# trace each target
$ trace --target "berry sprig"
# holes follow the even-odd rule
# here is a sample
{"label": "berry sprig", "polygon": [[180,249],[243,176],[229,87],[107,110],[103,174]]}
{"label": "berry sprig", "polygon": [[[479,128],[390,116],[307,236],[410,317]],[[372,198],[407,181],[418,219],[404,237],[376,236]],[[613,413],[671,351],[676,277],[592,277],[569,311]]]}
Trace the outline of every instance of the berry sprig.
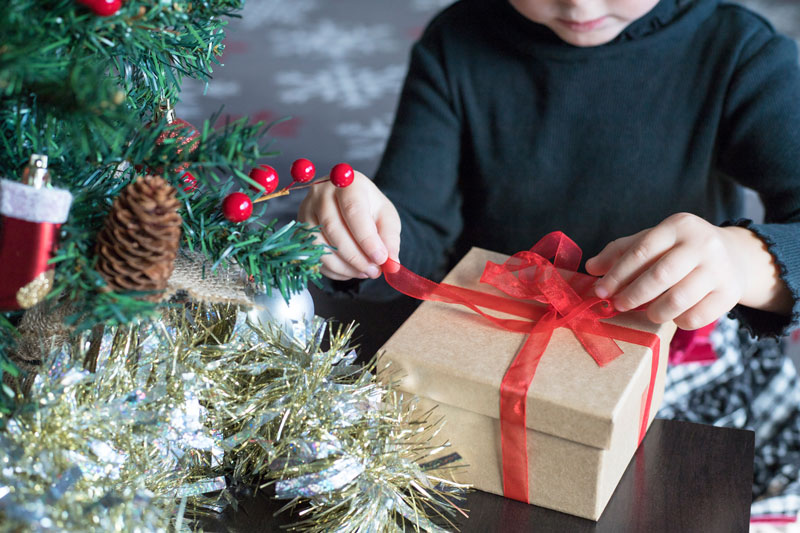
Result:
{"label": "berry sprig", "polygon": [[236,223],[246,221],[252,214],[254,203],[266,201],[277,197],[289,195],[292,190],[299,190],[330,181],[334,186],[342,188],[350,185],[354,179],[354,171],[348,163],[339,163],[332,168],[327,178],[314,182],[316,168],[310,160],[302,158],[294,161],[289,171],[294,181],[277,192],[279,179],[277,171],[269,165],[262,165],[250,171],[249,176],[258,186],[251,185],[250,188],[255,191],[263,191],[264,195],[253,201],[247,194],[240,192],[235,192],[226,196],[223,201],[223,215],[230,221]]}
{"label": "berry sprig", "polygon": [[276,197],[288,195],[293,190],[299,190],[330,181],[334,185],[338,187],[346,187],[350,185],[354,178],[354,172],[351,166],[346,163],[340,163],[334,166],[331,170],[328,178],[316,181],[313,181],[315,176],[315,168],[312,162],[307,159],[300,158],[294,161],[291,167],[290,172],[293,179],[292,183],[277,192],[270,192],[254,201],[256,203],[266,201]]}

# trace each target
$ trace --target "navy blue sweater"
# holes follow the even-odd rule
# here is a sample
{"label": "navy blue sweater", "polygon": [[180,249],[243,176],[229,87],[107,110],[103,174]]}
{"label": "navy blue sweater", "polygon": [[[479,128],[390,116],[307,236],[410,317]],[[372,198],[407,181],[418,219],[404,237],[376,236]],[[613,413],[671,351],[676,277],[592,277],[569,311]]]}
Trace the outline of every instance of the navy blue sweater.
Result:
{"label": "navy blue sweater", "polygon": [[[512,254],[529,247],[548,231],[563,230],[581,246],[587,259],[612,240],[655,225],[675,212],[691,212],[717,224],[734,222],[751,228],[766,242],[795,298],[794,316],[783,317],[739,306],[735,312],[755,334],[769,335],[782,332],[800,316],[800,75],[795,42],[776,33],[764,19],[742,7],[711,0],[663,0],[610,44],[582,49],[563,42],[545,27],[523,17],[505,0],[460,0],[434,19],[412,51],[411,62],[388,146],[374,181],[395,204],[402,218],[401,263],[421,274],[437,277],[472,245]],[[740,184],[757,190],[766,208],[766,224],[739,220],[743,203]]]}

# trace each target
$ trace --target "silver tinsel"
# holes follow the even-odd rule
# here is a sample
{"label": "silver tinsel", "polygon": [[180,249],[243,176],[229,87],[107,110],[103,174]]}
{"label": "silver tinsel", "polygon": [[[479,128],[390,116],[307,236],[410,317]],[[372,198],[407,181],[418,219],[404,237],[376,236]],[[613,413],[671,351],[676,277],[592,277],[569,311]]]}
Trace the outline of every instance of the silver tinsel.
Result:
{"label": "silver tinsel", "polygon": [[[289,339],[280,326],[252,324],[232,306],[191,306],[173,309],[160,321],[143,323],[135,327],[106,328],[99,347],[90,345],[89,335],[54,351],[34,384],[30,401],[9,419],[0,419],[0,529],[39,531],[164,531],[171,527],[185,528],[182,518],[185,508],[220,510],[234,499],[225,486],[225,474],[238,483],[274,483],[277,497],[291,500],[292,507],[309,502],[296,528],[311,531],[402,531],[402,519],[418,530],[441,531],[429,518],[431,511],[446,518],[459,510],[451,497],[461,489],[438,474],[453,466],[446,461],[426,464],[427,458],[441,450],[433,441],[437,426],[395,402],[393,392],[378,384],[368,370],[354,365],[355,355],[348,346],[353,327],[326,334],[326,323],[318,319],[308,322]],[[97,353],[94,373],[83,369],[87,353]],[[204,494],[222,490],[213,499]]]}

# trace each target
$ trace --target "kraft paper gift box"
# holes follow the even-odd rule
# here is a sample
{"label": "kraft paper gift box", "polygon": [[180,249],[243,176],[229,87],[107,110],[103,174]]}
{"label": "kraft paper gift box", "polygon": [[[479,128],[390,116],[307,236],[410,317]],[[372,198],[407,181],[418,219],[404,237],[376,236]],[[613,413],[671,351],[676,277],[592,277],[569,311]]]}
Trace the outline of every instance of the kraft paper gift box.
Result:
{"label": "kraft paper gift box", "polygon": [[[594,520],[599,519],[662,400],[669,342],[676,328],[673,323],[658,325],[647,320],[643,312],[628,312],[601,321],[657,335],[661,342],[656,366],[649,347],[616,340],[623,353],[601,368],[568,327],[555,329],[540,360],[527,394],[526,428],[518,427],[526,436],[527,460],[527,495],[529,503]],[[508,368],[527,335],[504,330],[464,306],[425,300],[383,347],[379,365],[381,379],[397,381],[399,391],[418,396],[420,413],[433,406],[446,419],[440,435],[453,445],[446,453],[457,452],[468,466],[458,471],[455,479],[491,493],[504,495],[500,414],[500,386]],[[474,247],[447,276],[443,283],[507,297],[500,290],[478,281],[488,260],[500,264],[508,257]],[[654,386],[646,425],[642,425],[644,407],[653,372]],[[520,317],[491,311],[494,316],[514,319]]]}

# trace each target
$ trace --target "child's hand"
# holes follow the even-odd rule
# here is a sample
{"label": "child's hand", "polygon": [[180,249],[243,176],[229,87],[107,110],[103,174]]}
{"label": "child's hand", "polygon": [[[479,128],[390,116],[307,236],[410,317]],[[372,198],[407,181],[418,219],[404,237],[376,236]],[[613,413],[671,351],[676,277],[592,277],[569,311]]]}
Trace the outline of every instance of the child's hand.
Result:
{"label": "child's hand", "polygon": [[335,280],[344,280],[352,278],[378,278],[381,274],[380,266],[387,258],[398,259],[400,240],[400,219],[394,206],[366,176],[356,170],[352,184],[345,188],[338,188],[329,183],[322,183],[312,187],[299,208],[298,219],[313,226],[321,226],[317,239],[318,243],[331,245],[335,250],[323,256],[321,271],[325,276]]}
{"label": "child's hand", "polygon": [[673,320],[683,329],[696,329],[715,321],[738,303],[772,311],[786,311],[788,290],[779,278],[771,256],[762,241],[749,230],[737,227],[719,228],[694,215],[681,213],[669,217],[655,227],[612,241],[600,254],[586,262],[586,270],[593,275],[604,276],[596,283],[595,292],[600,297],[611,297],[617,310],[626,311],[647,304],[647,317],[658,323]]}

